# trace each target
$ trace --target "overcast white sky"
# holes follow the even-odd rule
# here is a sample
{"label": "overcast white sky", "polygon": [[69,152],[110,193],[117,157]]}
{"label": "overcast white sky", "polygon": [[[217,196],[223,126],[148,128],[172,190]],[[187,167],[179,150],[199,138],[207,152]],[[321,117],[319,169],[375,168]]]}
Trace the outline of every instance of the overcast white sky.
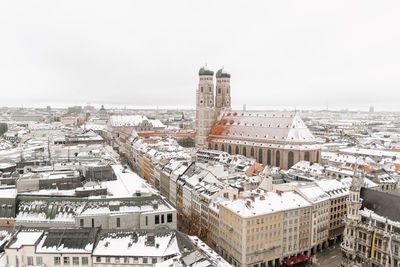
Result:
{"label": "overcast white sky", "polygon": [[366,110],[371,104],[377,109],[399,109],[400,92],[400,1],[297,1],[120,1],[53,1],[4,1],[0,0],[0,106],[58,105],[91,103],[96,104],[137,106],[150,105],[189,107],[195,105],[195,92],[198,81],[198,69],[206,63],[215,70],[222,66],[232,74],[231,84],[233,106],[262,106],[267,108],[284,106],[293,107],[305,107],[358,108]]}

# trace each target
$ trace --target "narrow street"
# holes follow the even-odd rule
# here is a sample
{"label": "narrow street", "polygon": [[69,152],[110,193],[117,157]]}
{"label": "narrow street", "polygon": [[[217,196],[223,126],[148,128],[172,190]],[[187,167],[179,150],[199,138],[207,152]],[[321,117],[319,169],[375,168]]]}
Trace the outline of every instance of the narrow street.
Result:
{"label": "narrow street", "polygon": [[341,252],[339,244],[337,244],[324,250],[313,256],[313,262],[312,266],[331,267],[335,267],[340,266],[341,256]]}

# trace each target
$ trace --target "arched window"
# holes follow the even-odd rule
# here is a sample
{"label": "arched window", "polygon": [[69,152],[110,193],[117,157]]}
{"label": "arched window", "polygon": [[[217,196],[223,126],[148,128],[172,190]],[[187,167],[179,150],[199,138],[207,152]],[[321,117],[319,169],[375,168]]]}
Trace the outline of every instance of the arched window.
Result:
{"label": "arched window", "polygon": [[246,155],[246,147],[243,147],[242,155],[243,154],[245,157]]}
{"label": "arched window", "polygon": [[288,169],[290,169],[294,164],[294,154],[291,150],[288,155]]}
{"label": "arched window", "polygon": [[278,167],[280,167],[280,151],[277,151],[276,154],[275,166]]}
{"label": "arched window", "polygon": [[223,145],[222,143],[221,150],[224,151],[225,151],[224,143]]}
{"label": "arched window", "polygon": [[215,144],[215,150],[218,150],[218,146],[219,145]]}
{"label": "arched window", "polygon": [[317,151],[316,156],[316,158],[315,162],[319,162],[319,151]]}
{"label": "arched window", "polygon": [[254,157],[254,149],[255,148],[251,147],[251,157],[255,158]]}
{"label": "arched window", "polygon": [[268,149],[267,154],[267,165],[271,165],[271,158],[272,160],[271,155],[271,151],[272,150]]}
{"label": "arched window", "polygon": [[228,153],[231,154],[232,154],[232,149],[230,144],[228,147]]}
{"label": "arched window", "polygon": [[218,88],[218,94],[221,94],[221,88]]}
{"label": "arched window", "polygon": [[262,149],[259,149],[258,162],[261,163],[262,163],[263,157]]}
{"label": "arched window", "polygon": [[307,150],[304,155],[304,159],[305,161],[309,161],[309,153]]}
{"label": "arched window", "polygon": [[239,147],[237,145],[235,149],[235,154],[239,154]]}

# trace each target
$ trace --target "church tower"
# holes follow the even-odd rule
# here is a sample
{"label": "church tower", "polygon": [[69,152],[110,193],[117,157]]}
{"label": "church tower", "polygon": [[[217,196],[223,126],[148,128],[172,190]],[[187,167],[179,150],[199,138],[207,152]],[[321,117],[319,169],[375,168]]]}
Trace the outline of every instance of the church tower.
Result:
{"label": "church tower", "polygon": [[363,179],[357,172],[357,167],[356,165],[352,181],[352,183],[349,192],[349,197],[346,202],[347,208],[347,213],[345,221],[344,238],[341,247],[344,257],[342,257],[342,266],[353,266],[351,263],[355,261],[357,248],[356,250],[357,242],[356,243],[357,235],[357,226],[361,219],[359,212],[362,205],[361,201],[360,196],[361,187],[363,183]]}
{"label": "church tower", "polygon": [[202,67],[199,71],[199,84],[196,93],[196,130],[195,143],[196,147],[200,147],[207,148],[207,139],[211,129],[215,121],[216,116],[215,112],[214,99],[214,87],[213,78],[214,72],[210,70],[206,67]]}
{"label": "church tower", "polygon": [[219,114],[221,110],[226,109],[230,109],[231,107],[230,86],[230,74],[226,72],[222,67],[221,69],[217,71],[216,76],[216,97],[215,104],[217,116]]}

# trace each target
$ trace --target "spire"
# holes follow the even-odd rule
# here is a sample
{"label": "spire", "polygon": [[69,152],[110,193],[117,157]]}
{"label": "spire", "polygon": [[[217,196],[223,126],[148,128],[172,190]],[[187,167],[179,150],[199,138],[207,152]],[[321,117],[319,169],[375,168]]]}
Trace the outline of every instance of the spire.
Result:
{"label": "spire", "polygon": [[350,190],[355,191],[360,191],[362,186],[363,178],[359,175],[358,170],[358,166],[357,161],[354,168],[354,174],[353,176],[351,185]]}

